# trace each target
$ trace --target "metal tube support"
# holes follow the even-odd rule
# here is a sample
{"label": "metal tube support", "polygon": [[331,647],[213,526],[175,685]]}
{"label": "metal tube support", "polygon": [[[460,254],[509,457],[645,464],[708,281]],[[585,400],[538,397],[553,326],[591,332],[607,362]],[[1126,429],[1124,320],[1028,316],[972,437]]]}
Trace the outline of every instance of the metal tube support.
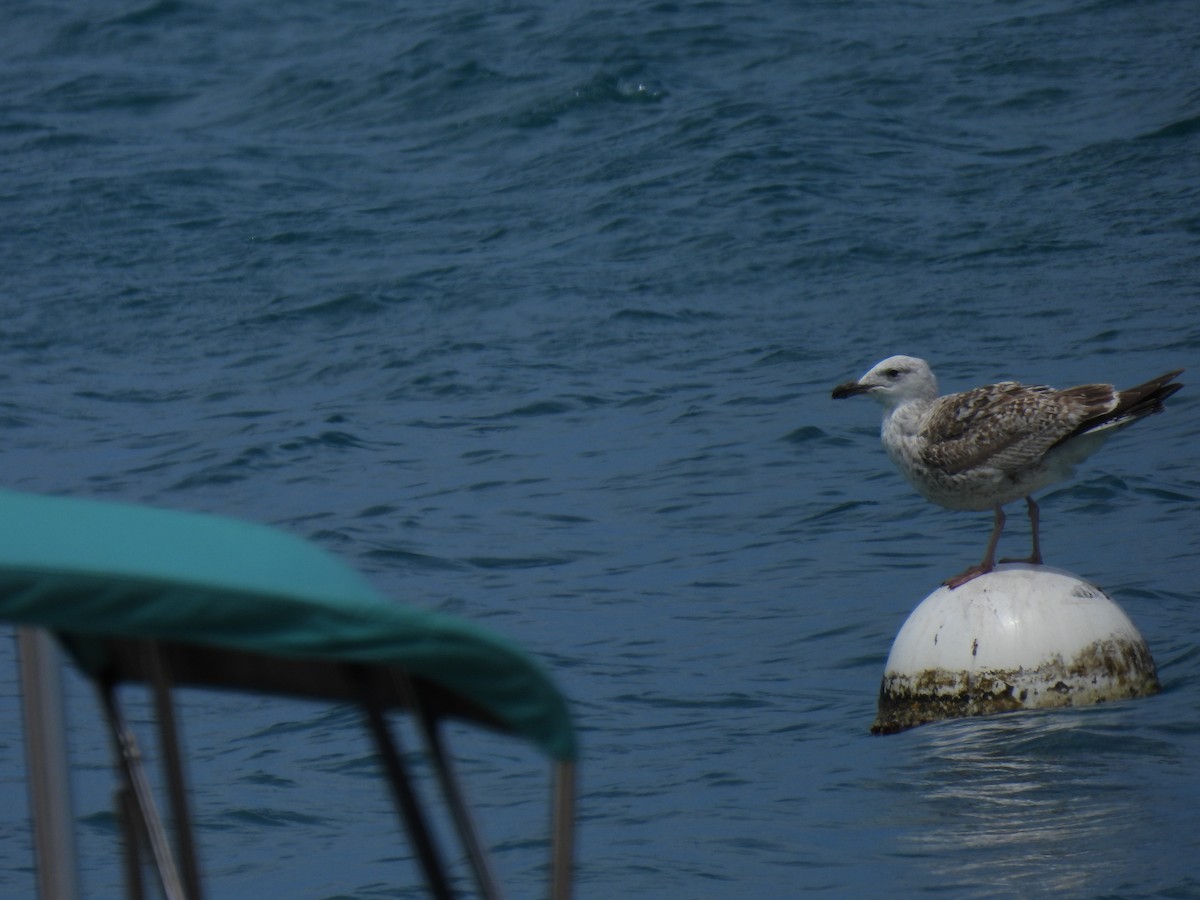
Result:
{"label": "metal tube support", "polygon": [[480,839],[443,742],[438,721],[423,707],[419,717],[429,750],[434,762],[443,794],[475,876],[482,897],[486,900],[498,900],[502,896],[489,863],[489,859]]}
{"label": "metal tube support", "polygon": [[[132,731],[126,726],[115,695],[115,687],[110,683],[100,683],[98,687],[116,746],[118,762],[133,800],[133,805],[145,830],[166,900],[187,900],[180,875],[170,848],[170,844],[154,801],[153,794],[142,764],[142,758]],[[132,834],[129,839],[137,840],[137,834]]]}
{"label": "metal tube support", "polygon": [[158,722],[169,800],[171,807],[182,879],[190,900],[203,900],[200,875],[182,761],[182,755],[172,696],[170,675],[159,644],[153,641],[144,641],[142,649],[147,671],[150,677]]}
{"label": "metal tube support", "polygon": [[118,812],[122,832],[125,836],[123,857],[126,885],[127,900],[144,900],[145,892],[142,876],[141,846],[142,842],[139,817],[131,794],[127,787],[121,786],[114,794],[114,804]]}
{"label": "metal tube support", "polygon": [[369,696],[364,697],[369,729],[375,739],[376,747],[393,790],[394,798],[423,869],[430,892],[439,900],[452,900],[453,896],[446,874],[446,870],[435,845],[432,834],[419,803],[393,736],[387,724],[381,705],[367,691]]}
{"label": "metal tube support", "polygon": [[77,861],[70,792],[69,771],[58,646],[46,631],[22,625],[18,632],[27,772],[37,865],[38,894],[41,900],[77,900],[79,893],[77,878]]}
{"label": "metal tube support", "polygon": [[570,900],[572,891],[574,844],[576,785],[575,763],[567,761],[556,763],[553,794],[553,826],[551,880],[551,900]]}

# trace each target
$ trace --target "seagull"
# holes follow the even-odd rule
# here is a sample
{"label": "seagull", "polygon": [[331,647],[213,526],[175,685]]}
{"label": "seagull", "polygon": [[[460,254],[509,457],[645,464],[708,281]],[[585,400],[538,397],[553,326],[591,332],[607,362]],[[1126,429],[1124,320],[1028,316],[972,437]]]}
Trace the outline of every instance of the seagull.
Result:
{"label": "seagull", "polygon": [[836,399],[868,394],[883,405],[882,443],[893,463],[920,494],[936,504],[955,510],[994,510],[994,527],[982,561],[943,582],[950,590],[994,569],[996,548],[1005,523],[1004,504],[1023,498],[1027,505],[1032,535],[1032,554],[1026,559],[1000,561],[1042,564],[1039,536],[1039,509],[1031,494],[1072,476],[1075,466],[1093,454],[1114,432],[1163,409],[1163,402],[1183,386],[1174,380],[1183,370],[1172,371],[1125,391],[1108,384],[1089,384],[1061,390],[1046,386],[1006,381],[939,397],[937,380],[923,359],[900,355],[882,360],[859,379],[838,385],[831,394]]}

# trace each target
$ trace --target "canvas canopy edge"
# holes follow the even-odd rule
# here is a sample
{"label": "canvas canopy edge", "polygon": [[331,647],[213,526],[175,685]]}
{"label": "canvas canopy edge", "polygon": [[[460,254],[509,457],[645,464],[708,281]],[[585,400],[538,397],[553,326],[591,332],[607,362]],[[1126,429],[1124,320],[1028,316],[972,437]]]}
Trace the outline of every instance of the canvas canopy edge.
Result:
{"label": "canvas canopy edge", "polygon": [[82,666],[103,664],[105,639],[146,638],[275,658],[398,668],[477,705],[505,727],[559,761],[573,761],[578,751],[567,703],[541,667],[522,651],[471,623],[386,601],[359,574],[319,547],[272,528],[213,516],[98,501],[0,491],[0,620],[45,627],[63,637]]}

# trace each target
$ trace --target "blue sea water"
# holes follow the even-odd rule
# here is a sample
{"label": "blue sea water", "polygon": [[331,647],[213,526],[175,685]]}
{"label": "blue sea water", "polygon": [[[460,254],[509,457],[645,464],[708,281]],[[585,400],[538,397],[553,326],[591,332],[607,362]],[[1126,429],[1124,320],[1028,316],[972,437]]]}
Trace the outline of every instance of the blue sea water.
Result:
{"label": "blue sea water", "polygon": [[[1088,709],[948,722],[881,739],[868,734],[886,653],[905,616],[940,580],[981,556],[991,517],[940,510],[917,497],[885,460],[871,403],[831,403],[828,390],[893,352],[928,357],[948,390],[999,379],[1130,384],[1200,360],[1200,19],[1166,0],[973,0],[969,2],[437,3],[87,0],[9,4],[0,36],[0,456],[5,487],[213,512],[275,525],[334,551],[400,602],[451,612],[508,636],[542,659],[571,700],[583,741],[579,897],[1200,897],[1200,483],[1196,391],[1190,387],[1042,498],[1046,559],[1105,587],[1143,631],[1160,670],[1161,696]],[[185,731],[209,894],[225,899],[419,897],[419,882],[352,709],[187,691]],[[532,750],[466,731],[451,736],[502,882],[514,898],[544,893],[546,779]],[[119,894],[108,750],[87,686],[68,681],[85,897]],[[0,893],[34,895],[13,648],[1,644],[0,675]],[[1004,552],[1025,552],[1024,522],[1012,515]]]}

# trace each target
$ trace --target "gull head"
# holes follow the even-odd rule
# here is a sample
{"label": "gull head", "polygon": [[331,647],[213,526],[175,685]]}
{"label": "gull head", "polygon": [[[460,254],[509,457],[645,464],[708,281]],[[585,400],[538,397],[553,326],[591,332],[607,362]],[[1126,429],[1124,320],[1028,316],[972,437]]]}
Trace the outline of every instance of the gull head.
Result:
{"label": "gull head", "polygon": [[868,395],[879,401],[889,410],[911,401],[930,401],[938,396],[937,382],[927,363],[919,358],[900,355],[890,357],[878,363],[858,380],[844,383],[836,387],[831,394],[835,400],[858,395]]}

